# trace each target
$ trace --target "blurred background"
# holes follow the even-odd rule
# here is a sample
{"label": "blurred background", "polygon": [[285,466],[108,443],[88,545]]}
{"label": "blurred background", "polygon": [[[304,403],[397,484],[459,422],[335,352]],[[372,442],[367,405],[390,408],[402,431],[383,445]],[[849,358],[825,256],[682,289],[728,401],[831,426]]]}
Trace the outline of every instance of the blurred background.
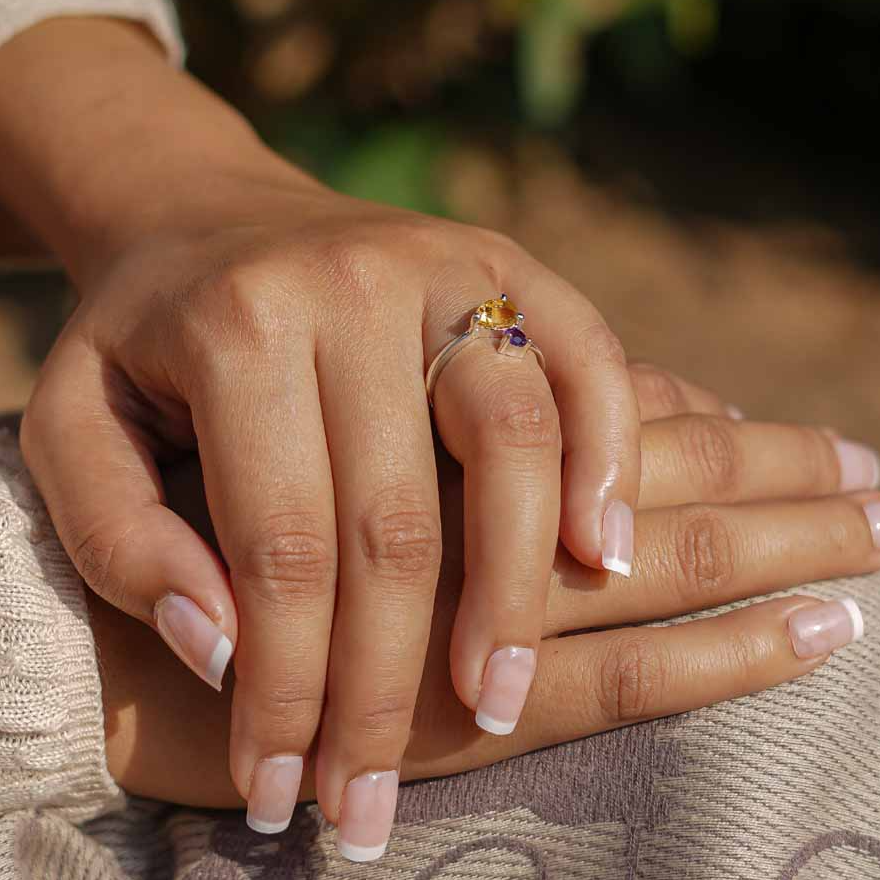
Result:
{"label": "blurred background", "polygon": [[[342,191],[503,230],[584,291],[604,313],[632,357],[652,359],[718,391],[750,416],[827,424],[880,448],[880,133],[880,0],[178,0],[192,71],[245,111],[270,144]],[[0,410],[24,405],[36,370],[74,299],[48,256],[7,221],[0,222]]]}

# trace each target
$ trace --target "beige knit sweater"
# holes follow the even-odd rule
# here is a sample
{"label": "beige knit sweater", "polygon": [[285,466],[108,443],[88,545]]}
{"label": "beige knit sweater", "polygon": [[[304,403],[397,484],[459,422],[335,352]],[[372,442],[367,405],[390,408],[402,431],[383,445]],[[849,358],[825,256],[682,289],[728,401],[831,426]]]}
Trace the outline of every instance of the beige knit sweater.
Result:
{"label": "beige knit sweater", "polygon": [[13,423],[0,421],[0,880],[326,880],[351,877],[383,880],[721,880],[880,880],[880,576],[810,586],[809,592],[825,597],[855,595],[866,617],[866,639],[839,652],[813,675],[757,695],[680,716],[613,731],[450,778],[402,786],[392,844],[382,861],[357,866],[336,855],[334,833],[313,805],[299,805],[289,831],[270,840],[247,829],[241,813],[191,810],[123,796],[106,772],[99,673],[82,585],[59,542],[19,454]]}

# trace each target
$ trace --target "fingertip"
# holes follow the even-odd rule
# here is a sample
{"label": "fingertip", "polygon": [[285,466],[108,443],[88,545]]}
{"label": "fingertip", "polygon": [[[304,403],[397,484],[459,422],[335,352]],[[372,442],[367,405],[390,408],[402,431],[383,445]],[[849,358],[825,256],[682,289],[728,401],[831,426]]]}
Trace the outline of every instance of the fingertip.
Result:
{"label": "fingertip", "polygon": [[634,516],[632,508],[623,501],[617,500],[608,505],[603,519],[602,564],[606,570],[618,573],[627,578],[631,576],[634,548]]}
{"label": "fingertip", "polygon": [[232,642],[199,606],[196,602],[186,596],[169,593],[156,603],[154,616],[156,629],[173,652],[200,678],[219,692],[222,688],[222,681],[234,649]]}
{"label": "fingertip", "polygon": [[472,712],[476,712],[479,696],[481,671],[477,667],[475,663],[469,663],[451,647],[449,660],[450,666],[450,675],[454,691],[460,702]]}

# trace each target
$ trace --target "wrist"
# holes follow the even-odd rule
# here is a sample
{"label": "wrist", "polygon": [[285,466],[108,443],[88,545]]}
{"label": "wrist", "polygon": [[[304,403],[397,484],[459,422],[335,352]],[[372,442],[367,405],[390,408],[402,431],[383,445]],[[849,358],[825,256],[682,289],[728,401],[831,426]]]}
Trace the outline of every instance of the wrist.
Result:
{"label": "wrist", "polygon": [[77,285],[84,285],[117,254],[144,237],[187,220],[187,212],[200,205],[204,217],[222,205],[222,194],[233,180],[297,189],[317,186],[308,177],[271,152],[238,113],[192,79],[168,65],[145,30],[124,22],[96,19],[58,19],[34,27],[0,48],[0,81],[16,81],[20,88],[0,93],[0,161],[15,172],[0,178],[0,196],[60,258]]}

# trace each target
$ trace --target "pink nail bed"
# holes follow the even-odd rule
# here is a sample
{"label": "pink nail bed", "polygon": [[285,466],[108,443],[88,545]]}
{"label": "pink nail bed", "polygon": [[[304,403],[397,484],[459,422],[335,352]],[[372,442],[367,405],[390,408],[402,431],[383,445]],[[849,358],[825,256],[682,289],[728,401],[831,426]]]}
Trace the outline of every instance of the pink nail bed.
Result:
{"label": "pink nail bed", "polygon": [[221,690],[223,676],[233,652],[232,643],[199,607],[187,597],[171,594],[159,600],[155,609],[156,626],[161,636],[178,657],[196,674],[216,690]]}
{"label": "pink nail bed", "polygon": [[874,501],[864,505],[864,509],[869,525],[875,546],[880,550],[880,501]]}
{"label": "pink nail bed", "polygon": [[536,665],[536,655],[533,649],[522,647],[507,647],[495,651],[487,661],[480,691],[476,714],[476,723],[481,729],[496,735],[507,735],[513,732],[518,722],[534,677]]}
{"label": "pink nail bed", "polygon": [[397,771],[366,773],[349,782],[344,791],[338,828],[337,847],[341,856],[353,862],[365,862],[377,860],[385,853],[391,832],[396,809],[399,779]]}
{"label": "pink nail bed", "polygon": [[603,519],[602,558],[603,569],[616,572],[628,578],[631,574],[634,551],[634,519],[632,510],[625,502],[617,500],[608,506]]}
{"label": "pink nail bed", "polygon": [[854,599],[848,597],[841,600],[828,601],[798,609],[790,616],[788,624],[789,633],[795,653],[799,658],[808,659],[822,656],[862,638],[864,634],[864,621],[860,610]]}
{"label": "pink nail bed", "polygon": [[263,834],[276,834],[286,830],[290,823],[297,799],[303,771],[303,760],[301,756],[284,755],[261,759],[255,767],[248,795],[247,825],[253,830]]}
{"label": "pink nail bed", "polygon": [[880,457],[870,448],[865,445],[846,440],[836,439],[834,443],[840,465],[840,492],[849,492],[868,489],[874,489],[880,487]]}

